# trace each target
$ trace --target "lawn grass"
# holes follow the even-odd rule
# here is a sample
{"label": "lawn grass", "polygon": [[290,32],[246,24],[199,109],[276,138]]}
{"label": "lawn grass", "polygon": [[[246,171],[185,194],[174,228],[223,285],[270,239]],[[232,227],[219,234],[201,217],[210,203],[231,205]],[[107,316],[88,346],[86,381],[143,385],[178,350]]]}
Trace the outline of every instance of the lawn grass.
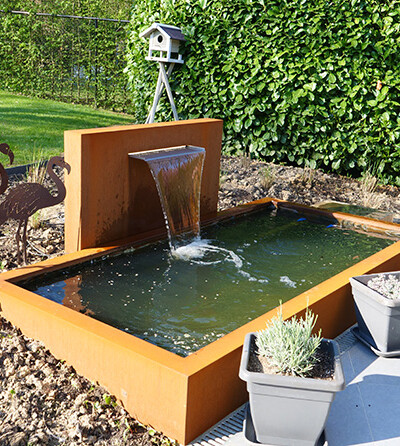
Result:
{"label": "lawn grass", "polygon": [[[14,165],[26,164],[41,159],[47,159],[52,156],[61,154],[63,150],[63,134],[65,130],[101,127],[135,123],[133,116],[96,109],[86,106],[62,103],[50,100],[26,97],[3,91],[0,91],[0,143],[7,143],[15,154]],[[1,154],[0,162],[6,163],[8,158]]]}

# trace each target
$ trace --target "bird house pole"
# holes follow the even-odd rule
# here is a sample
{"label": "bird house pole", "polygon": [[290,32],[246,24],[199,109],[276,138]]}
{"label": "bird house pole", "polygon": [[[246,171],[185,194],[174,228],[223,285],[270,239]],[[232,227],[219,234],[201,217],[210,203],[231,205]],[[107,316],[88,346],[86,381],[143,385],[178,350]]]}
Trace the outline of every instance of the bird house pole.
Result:
{"label": "bird house pole", "polygon": [[154,122],[155,115],[158,104],[163,92],[165,87],[168,96],[173,114],[175,120],[179,120],[171,89],[169,83],[169,78],[173,70],[175,63],[170,63],[167,72],[165,68],[166,64],[163,62],[159,62],[159,72],[153,103],[145,123],[150,123]]}

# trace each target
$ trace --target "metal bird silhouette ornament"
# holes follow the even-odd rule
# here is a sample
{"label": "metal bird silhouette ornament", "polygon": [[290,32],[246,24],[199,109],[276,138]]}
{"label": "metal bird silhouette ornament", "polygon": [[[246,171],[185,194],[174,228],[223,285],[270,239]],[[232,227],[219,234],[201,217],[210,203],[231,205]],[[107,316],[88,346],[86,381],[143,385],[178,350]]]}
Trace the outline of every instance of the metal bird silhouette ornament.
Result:
{"label": "metal bird silhouette ornament", "polygon": [[22,237],[22,254],[24,263],[26,263],[27,257],[27,226],[29,217],[39,210],[48,207],[53,206],[62,202],[66,195],[66,190],[63,181],[59,178],[54,170],[54,166],[58,166],[66,169],[69,174],[71,168],[69,164],[65,162],[63,157],[51,157],[48,162],[46,172],[56,185],[57,189],[56,195],[52,195],[44,186],[38,183],[23,183],[18,185],[9,191],[4,200],[0,204],[0,226],[10,219],[15,220],[19,222],[16,233],[17,251],[17,263],[21,264],[21,248],[20,243]]}
{"label": "metal bird silhouette ornament", "polygon": [[[6,190],[8,186],[8,176],[3,164],[0,163],[0,194],[3,194]],[[10,166],[12,164],[14,159],[14,155],[10,148],[9,148],[8,144],[3,143],[1,144],[0,145],[0,152],[8,156],[9,158],[9,162]]]}

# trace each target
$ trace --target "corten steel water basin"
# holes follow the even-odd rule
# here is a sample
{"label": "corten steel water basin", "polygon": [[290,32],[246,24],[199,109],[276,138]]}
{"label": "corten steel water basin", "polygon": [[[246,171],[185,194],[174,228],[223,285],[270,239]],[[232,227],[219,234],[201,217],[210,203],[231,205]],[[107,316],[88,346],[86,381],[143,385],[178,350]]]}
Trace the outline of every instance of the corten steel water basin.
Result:
{"label": "corten steel water basin", "polygon": [[[70,266],[132,246],[137,246],[160,238],[160,232],[153,232],[99,248],[86,249],[19,269],[0,274],[0,295],[1,315],[18,327],[28,336],[42,341],[55,356],[65,360],[75,368],[77,372],[104,386],[121,401],[130,414],[145,423],[150,424],[185,445],[247,400],[245,384],[237,377],[244,334],[264,328],[266,321],[275,315],[276,311],[270,311],[184,358],[19,287],[17,282],[45,273]],[[400,258],[400,241],[388,247],[283,304],[283,314],[285,318],[303,314],[307,304],[318,316],[317,329],[322,328],[324,337],[334,337],[356,322],[349,282],[349,277],[374,272],[398,270]],[[374,231],[399,233],[400,226],[339,213],[331,213],[277,200],[264,199],[234,209],[222,212],[214,219],[207,222],[218,221],[266,206],[274,206],[304,213],[334,219],[343,226],[367,227]]]}

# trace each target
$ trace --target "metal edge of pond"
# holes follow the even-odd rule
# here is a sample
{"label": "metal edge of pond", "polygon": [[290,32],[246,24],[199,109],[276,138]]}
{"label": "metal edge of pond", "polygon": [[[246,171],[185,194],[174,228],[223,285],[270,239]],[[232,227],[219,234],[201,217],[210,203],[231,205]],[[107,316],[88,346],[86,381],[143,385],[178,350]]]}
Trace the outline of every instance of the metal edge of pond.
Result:
{"label": "metal edge of pond", "polygon": [[272,202],[276,209],[280,209],[298,213],[301,214],[330,219],[335,222],[338,227],[342,229],[349,229],[368,234],[380,237],[389,238],[396,240],[400,240],[400,224],[393,222],[381,220],[365,216],[361,216],[337,211],[330,211],[292,202],[277,199],[273,199]]}
{"label": "metal edge of pond", "polygon": [[[312,206],[269,197],[256,200],[227,209],[218,212],[217,222],[234,218],[242,216],[240,215],[256,212],[267,206],[272,206],[277,210],[290,212],[305,216],[313,220],[319,221],[324,220],[328,223],[333,224],[341,229],[348,229],[380,237],[389,238],[396,240],[400,240],[400,224],[394,221],[388,221],[367,216],[362,216],[339,211],[333,211]],[[215,218],[206,219],[202,220],[202,226],[206,226],[215,222]]]}

